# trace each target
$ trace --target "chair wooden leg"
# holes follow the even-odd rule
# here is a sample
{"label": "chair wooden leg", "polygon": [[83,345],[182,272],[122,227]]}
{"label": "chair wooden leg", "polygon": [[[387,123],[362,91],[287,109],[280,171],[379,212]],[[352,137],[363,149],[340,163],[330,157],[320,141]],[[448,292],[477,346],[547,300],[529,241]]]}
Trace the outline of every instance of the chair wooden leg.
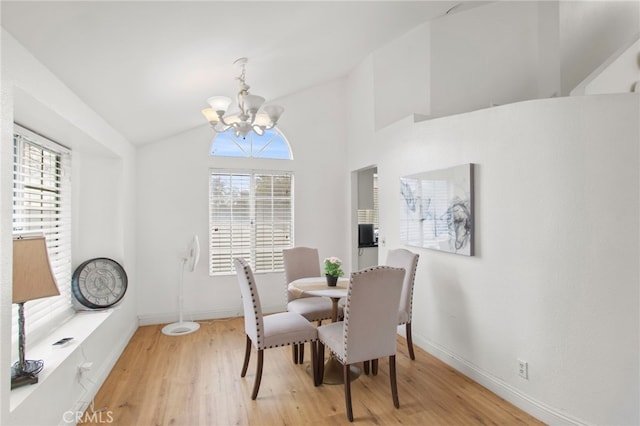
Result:
{"label": "chair wooden leg", "polygon": [[369,375],[370,367],[370,361],[368,360],[363,362],[363,368],[365,375]]}
{"label": "chair wooden leg", "polygon": [[300,343],[302,344],[299,344],[298,354],[299,356],[298,360],[298,364],[304,364],[304,347],[305,347],[304,343]]}
{"label": "chair wooden leg", "polygon": [[298,352],[298,346],[297,344],[293,344],[292,347],[292,355],[294,364],[298,364],[298,357],[299,359]]}
{"label": "chair wooden leg", "polygon": [[399,402],[397,386],[396,369],[395,355],[391,355],[389,358],[389,367],[391,386],[393,400],[395,408],[399,408]]}
{"label": "chair wooden leg", "polygon": [[347,416],[350,422],[353,422],[353,417],[351,396],[350,375],[350,365],[344,363],[343,368],[343,376],[345,397],[345,401]]}
{"label": "chair wooden leg", "polygon": [[256,376],[254,381],[254,385],[252,394],[251,399],[254,400],[257,398],[258,391],[260,386],[263,367],[263,358],[264,352],[261,348],[258,352],[258,359],[257,363]]}
{"label": "chair wooden leg", "polygon": [[374,359],[372,360],[371,361],[371,367],[372,375],[376,376],[378,373],[378,359]]}
{"label": "chair wooden leg", "polygon": [[317,347],[317,343],[315,340],[314,342],[310,342],[311,356],[311,365],[313,372],[313,376],[314,386],[318,386],[318,376]]}
{"label": "chair wooden leg", "polygon": [[323,383],[324,369],[324,351],[325,347],[322,342],[318,341],[317,365],[316,364],[317,372],[317,381],[314,385],[318,386]]}
{"label": "chair wooden leg", "polygon": [[415,360],[415,356],[414,351],[412,339],[411,326],[411,322],[407,322],[406,325],[406,337],[408,349],[410,357],[411,360]]}
{"label": "chair wooden leg", "polygon": [[245,377],[249,362],[251,350],[251,347],[252,343],[248,335],[246,337],[246,345],[244,361],[241,373],[241,377]]}

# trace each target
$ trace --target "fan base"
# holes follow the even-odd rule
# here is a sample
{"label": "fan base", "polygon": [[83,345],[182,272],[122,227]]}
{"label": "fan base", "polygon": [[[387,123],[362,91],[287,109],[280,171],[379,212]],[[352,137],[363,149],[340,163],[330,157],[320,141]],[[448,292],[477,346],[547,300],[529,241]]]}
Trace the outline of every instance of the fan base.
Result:
{"label": "fan base", "polygon": [[162,330],[162,333],[169,336],[177,336],[184,335],[192,333],[196,331],[200,328],[200,324],[195,322],[177,322],[166,325]]}

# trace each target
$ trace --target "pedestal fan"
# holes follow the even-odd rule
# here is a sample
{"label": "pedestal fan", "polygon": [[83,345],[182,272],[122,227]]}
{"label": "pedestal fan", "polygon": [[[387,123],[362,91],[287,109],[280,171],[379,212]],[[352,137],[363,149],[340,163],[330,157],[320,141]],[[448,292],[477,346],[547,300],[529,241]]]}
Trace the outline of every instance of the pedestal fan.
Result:
{"label": "pedestal fan", "polygon": [[199,329],[200,325],[199,323],[187,321],[183,321],[183,284],[185,267],[191,272],[193,272],[199,259],[200,251],[199,241],[197,235],[194,235],[188,246],[187,256],[182,258],[181,259],[181,269],[179,285],[179,295],[178,299],[179,311],[179,321],[177,322],[166,325],[162,330],[163,334],[171,336],[175,336],[187,334],[194,332]]}

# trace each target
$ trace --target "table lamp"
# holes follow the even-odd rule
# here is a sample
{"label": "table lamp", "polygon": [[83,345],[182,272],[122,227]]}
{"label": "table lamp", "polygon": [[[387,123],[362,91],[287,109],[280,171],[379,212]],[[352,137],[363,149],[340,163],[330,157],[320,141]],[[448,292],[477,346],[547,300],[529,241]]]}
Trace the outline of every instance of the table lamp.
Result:
{"label": "table lamp", "polygon": [[11,389],[29,384],[38,383],[38,374],[42,369],[45,363],[41,360],[25,360],[25,329],[24,306],[25,302],[41,298],[59,295],[59,291],[52,273],[46,246],[46,240],[44,236],[14,237],[13,244],[13,291],[12,302],[18,304],[19,354],[19,360],[12,366]]}

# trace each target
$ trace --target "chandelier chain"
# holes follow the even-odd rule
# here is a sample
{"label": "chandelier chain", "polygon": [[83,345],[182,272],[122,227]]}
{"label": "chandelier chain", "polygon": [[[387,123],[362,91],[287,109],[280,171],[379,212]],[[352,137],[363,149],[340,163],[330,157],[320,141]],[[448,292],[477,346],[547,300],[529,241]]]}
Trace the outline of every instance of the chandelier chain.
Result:
{"label": "chandelier chain", "polygon": [[246,85],[246,71],[245,64],[241,64],[241,70],[240,75],[235,78],[240,81],[241,85]]}

